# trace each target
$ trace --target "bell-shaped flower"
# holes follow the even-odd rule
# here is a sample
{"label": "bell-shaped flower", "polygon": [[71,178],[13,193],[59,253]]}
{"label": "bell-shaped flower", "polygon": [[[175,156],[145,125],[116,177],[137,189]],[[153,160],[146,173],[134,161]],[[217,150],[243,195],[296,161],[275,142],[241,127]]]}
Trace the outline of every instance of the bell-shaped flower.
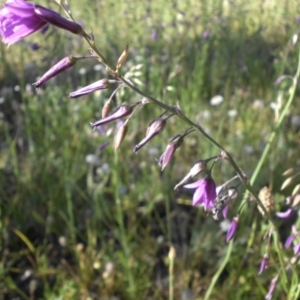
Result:
{"label": "bell-shaped flower", "polygon": [[81,33],[82,29],[80,25],[64,18],[59,14],[47,8],[22,0],[9,0],[4,4],[4,8],[0,10],[0,34],[1,34],[3,43],[11,44],[16,42],[39,30],[48,23],[76,34]]}
{"label": "bell-shaped flower", "polygon": [[4,4],[4,8],[0,10],[0,31],[2,38],[3,43],[11,44],[16,42],[37,31],[47,24],[47,21],[41,18],[35,14],[34,8],[34,4],[26,1],[20,0],[11,0]]}
{"label": "bell-shaped flower", "polygon": [[216,186],[214,181],[211,177],[210,175],[207,176],[191,184],[188,184],[183,187],[187,188],[196,189],[194,194],[193,196],[193,200],[192,205],[194,206],[199,205],[203,206],[205,210],[211,210],[214,206],[214,201],[216,197]]}

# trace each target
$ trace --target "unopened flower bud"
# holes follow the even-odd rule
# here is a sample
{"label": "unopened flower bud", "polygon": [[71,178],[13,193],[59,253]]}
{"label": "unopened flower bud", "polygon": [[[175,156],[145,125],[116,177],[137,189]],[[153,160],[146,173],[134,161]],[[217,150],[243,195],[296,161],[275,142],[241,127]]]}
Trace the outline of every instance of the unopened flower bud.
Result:
{"label": "unopened flower bud", "polygon": [[207,160],[199,160],[199,161],[195,163],[193,167],[192,167],[188,173],[174,188],[175,191],[178,187],[179,187],[184,184],[195,176],[199,174],[205,170],[207,165],[207,163],[206,165]]}
{"label": "unopened flower bud", "polygon": [[127,59],[129,51],[128,50],[128,46],[127,44],[125,49],[119,58],[117,64],[116,68],[117,70],[121,68],[123,66]]}
{"label": "unopened flower bud", "polygon": [[35,14],[39,16],[42,19],[51,24],[55,26],[69,31],[75,34],[79,34],[82,33],[82,28],[79,24],[64,18],[59,14],[51,10],[46,8],[39,5],[34,5],[34,10]]}
{"label": "unopened flower bud", "polygon": [[164,152],[161,156],[158,162],[162,169],[161,170],[162,172],[167,165],[168,165],[174,155],[175,151],[182,145],[184,137],[191,131],[186,131],[185,133],[181,135],[177,135],[173,137],[172,138],[167,146],[165,151]]}
{"label": "unopened flower bud", "polygon": [[41,87],[43,84],[53,77],[67,69],[71,67],[75,64],[77,60],[75,57],[71,56],[67,56],[60,61],[48,70],[37,82],[36,82],[32,84],[37,88]]}
{"label": "unopened flower bud", "polygon": [[292,195],[293,196],[297,196],[298,193],[299,195],[300,189],[300,184],[297,184],[293,190]]}
{"label": "unopened flower bud", "polygon": [[102,79],[98,81],[97,81],[92,84],[89,85],[69,94],[69,97],[72,98],[77,98],[88,94],[93,92],[97,90],[107,89],[110,85],[111,81],[110,81],[106,79]]}
{"label": "unopened flower bud", "polygon": [[286,176],[293,174],[297,169],[292,167],[292,168],[287,169],[287,170],[281,175]]}
{"label": "unopened flower bud", "polygon": [[166,122],[167,120],[171,115],[167,117],[159,117],[150,123],[147,129],[146,135],[144,139],[138,144],[134,147],[133,151],[136,152],[149,142],[152,139],[157,135],[162,132],[166,125]]}
{"label": "unopened flower bud", "polygon": [[258,275],[261,275],[263,272],[268,266],[269,258],[267,254],[265,254],[262,261],[261,262],[259,271]]}
{"label": "unopened flower bud", "polygon": [[92,122],[90,123],[93,127],[102,125],[110,122],[127,116],[131,114],[133,110],[133,108],[137,105],[141,103],[139,102],[136,103],[132,105],[129,105],[125,104],[118,107],[112,114],[93,123]]}
{"label": "unopened flower bud", "polygon": [[294,177],[294,176],[287,178],[283,183],[281,187],[281,190],[283,190],[291,184],[293,183]]}
{"label": "unopened flower bud", "polygon": [[265,300],[271,300],[273,296],[273,294],[275,290],[277,284],[278,278],[278,274],[276,277],[272,279],[269,289],[268,294],[265,296]]}
{"label": "unopened flower bud", "polygon": [[126,121],[118,130],[115,136],[114,143],[114,151],[115,151],[119,148],[125,137],[127,133],[128,129],[128,124]]}
{"label": "unopened flower bud", "polygon": [[112,109],[113,105],[113,103],[111,99],[107,100],[109,101],[106,101],[102,109],[102,118],[106,118],[108,116]]}

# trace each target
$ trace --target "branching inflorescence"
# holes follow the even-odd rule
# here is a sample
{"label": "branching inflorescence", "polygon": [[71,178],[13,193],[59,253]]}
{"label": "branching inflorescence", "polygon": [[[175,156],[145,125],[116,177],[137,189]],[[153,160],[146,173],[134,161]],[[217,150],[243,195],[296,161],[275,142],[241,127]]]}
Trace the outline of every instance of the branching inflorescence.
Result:
{"label": "branching inflorescence", "polygon": [[[120,127],[115,137],[114,147],[115,151],[119,148],[127,133],[128,123],[137,111],[145,105],[151,103],[163,108],[164,112],[149,124],[145,137],[132,150],[137,152],[154,138],[162,132],[167,125],[168,118],[177,117],[184,121],[189,128],[183,132],[172,137],[158,161],[159,165],[163,171],[170,162],[187,135],[197,131],[219,149],[219,155],[197,161],[183,179],[173,189],[178,189],[182,187],[195,190],[192,203],[195,206],[203,206],[205,211],[211,211],[214,218],[218,219],[221,214],[226,218],[229,208],[237,198],[239,185],[243,184],[247,191],[257,203],[260,211],[268,220],[270,225],[267,234],[267,249],[260,266],[259,275],[269,266],[271,237],[274,236],[274,242],[277,246],[277,253],[281,266],[279,271],[272,281],[270,289],[266,299],[271,299],[280,273],[285,274],[286,269],[283,260],[277,230],[270,213],[274,207],[271,196],[266,196],[267,191],[262,192],[258,196],[254,191],[251,182],[229,153],[221,145],[205,132],[201,125],[194,122],[186,116],[178,104],[174,106],[170,106],[143,92],[129,80],[122,76],[121,69],[124,65],[128,56],[129,50],[127,46],[114,67],[111,66],[96,45],[94,36],[85,32],[81,25],[75,22],[66,1],[56,1],[64,10],[68,18],[64,18],[59,14],[47,8],[21,0],[8,0],[0,12],[0,31],[3,42],[9,45],[18,41],[39,30],[46,25],[50,24],[74,34],[81,35],[89,46],[91,53],[85,56],[68,56],[62,59],[45,73],[38,81],[33,84],[38,89],[56,75],[74,66],[78,60],[90,58],[97,60],[105,66],[110,79],[104,78],[69,94],[69,98],[78,98],[96,91],[115,87],[110,99],[103,106],[101,119],[90,123],[92,127],[98,127],[110,122],[121,119],[126,119]],[[224,160],[230,163],[236,174],[233,178],[222,184],[217,186],[212,176],[212,170],[215,164]],[[139,102],[128,104],[123,103],[113,110],[113,97],[118,90],[124,86],[143,97]],[[236,215],[233,219],[227,234],[227,242],[231,241],[237,229],[244,206],[248,198],[242,202]],[[285,243],[287,249],[294,243],[294,252],[297,257],[300,252],[300,244],[294,241],[300,234],[294,227],[292,233]],[[286,212],[277,214],[281,219],[290,216],[294,211],[292,207]],[[299,172],[284,183],[284,187],[291,183],[292,179],[299,175]],[[192,183],[188,183],[200,174],[202,178]],[[297,190],[291,197],[293,201],[299,191],[299,184]],[[298,78],[299,71],[294,78]],[[234,181],[238,183],[230,184]]]}

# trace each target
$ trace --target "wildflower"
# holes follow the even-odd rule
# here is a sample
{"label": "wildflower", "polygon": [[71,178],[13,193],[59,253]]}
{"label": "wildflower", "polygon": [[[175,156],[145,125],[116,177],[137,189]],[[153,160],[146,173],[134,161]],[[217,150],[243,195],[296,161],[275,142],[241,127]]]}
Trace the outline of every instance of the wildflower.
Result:
{"label": "wildflower", "polygon": [[269,258],[267,254],[265,254],[262,261],[261,262],[259,271],[258,275],[261,275],[263,272],[268,266]]}
{"label": "wildflower", "polygon": [[166,123],[167,119],[173,115],[172,113],[170,116],[164,117],[161,116],[151,122],[148,127],[147,130],[145,138],[138,144],[134,147],[133,151],[136,152],[149,142],[152,139],[157,135],[162,132],[166,125]]}
{"label": "wildflower", "polygon": [[38,81],[33,84],[36,87],[34,88],[38,88],[40,87],[47,81],[58,74],[71,67],[75,64],[77,60],[75,57],[71,56],[67,56],[61,60],[46,72]]}
{"label": "wildflower", "polygon": [[3,43],[11,44],[16,42],[37,31],[47,24],[47,22],[36,15],[34,11],[34,5],[26,1],[20,0],[12,0],[4,4],[4,8],[0,10],[0,31],[2,38]]}
{"label": "wildflower", "polygon": [[11,44],[16,42],[20,40],[37,31],[43,27],[48,23],[52,24],[60,28],[70,31],[74,33],[80,33],[82,30],[81,26],[78,24],[68,20],[62,17],[57,13],[53,11],[38,5],[33,4],[23,0],[9,0],[4,4],[4,8],[0,10],[0,34],[2,35],[2,39],[3,43]]}
{"label": "wildflower", "polygon": [[239,221],[239,215],[235,217],[234,217],[232,221],[229,229],[227,233],[226,240],[226,242],[229,242],[233,237],[238,227]]}
{"label": "wildflower", "polygon": [[131,114],[133,110],[133,108],[137,105],[141,103],[139,102],[136,103],[131,105],[124,104],[118,107],[112,114],[93,123],[89,123],[94,127],[98,127],[99,126],[110,122],[127,116]]}
{"label": "wildflower", "polygon": [[159,164],[162,168],[161,170],[163,171],[164,169],[169,163],[174,155],[175,151],[182,145],[184,137],[191,132],[195,130],[187,130],[184,134],[180,135],[173,136],[166,148],[164,152],[161,156],[158,162]]}
{"label": "wildflower", "polygon": [[269,289],[268,294],[265,296],[265,300],[271,300],[273,296],[273,294],[275,290],[277,284],[278,278],[278,274],[276,277],[272,279]]}
{"label": "wildflower", "polygon": [[196,190],[193,196],[193,200],[192,205],[195,206],[201,204],[204,208],[205,210],[210,209],[212,209],[214,205],[214,201],[216,197],[216,186],[214,181],[209,174],[208,176],[193,183],[183,186],[186,188],[196,188]]}
{"label": "wildflower", "polygon": [[100,90],[106,89],[111,85],[109,84],[117,82],[113,80],[101,79],[101,80],[94,82],[94,83],[80,89],[69,94],[69,97],[72,98],[77,98],[86,95],[95,91]]}

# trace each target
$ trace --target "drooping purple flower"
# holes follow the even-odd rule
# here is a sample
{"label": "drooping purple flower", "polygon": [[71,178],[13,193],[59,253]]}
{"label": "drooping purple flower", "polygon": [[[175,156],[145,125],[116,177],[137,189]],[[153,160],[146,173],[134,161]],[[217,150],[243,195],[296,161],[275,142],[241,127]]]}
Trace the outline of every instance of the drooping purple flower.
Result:
{"label": "drooping purple flower", "polygon": [[164,169],[169,163],[173,157],[176,150],[182,145],[184,137],[191,132],[195,130],[188,129],[184,134],[180,134],[173,137],[172,138],[168,144],[164,152],[161,156],[158,162],[161,167],[162,172]]}
{"label": "drooping purple flower", "polygon": [[238,227],[239,221],[239,216],[235,216],[237,217],[234,217],[232,221],[229,229],[227,233],[226,240],[226,242],[229,242],[233,237]]}
{"label": "drooping purple flower", "polygon": [[265,296],[265,300],[271,300],[273,296],[273,294],[275,290],[277,284],[278,278],[278,274],[276,277],[272,279],[269,289],[268,294]]}
{"label": "drooping purple flower", "polygon": [[4,4],[4,8],[0,10],[0,31],[2,38],[3,43],[11,44],[16,42],[37,31],[47,24],[47,21],[41,18],[35,14],[34,9],[34,4],[21,0],[10,0]]}
{"label": "drooping purple flower", "polygon": [[67,69],[73,66],[76,62],[76,58],[72,56],[67,56],[61,60],[47,71],[37,82],[36,82],[32,84],[37,88],[41,87],[44,83],[53,77]]}
{"label": "drooping purple flower", "polygon": [[69,94],[69,97],[72,98],[77,98],[86,95],[95,91],[100,90],[107,89],[110,85],[111,81],[106,79],[102,79],[100,80],[95,82],[91,84]]}
{"label": "drooping purple flower", "polygon": [[287,218],[293,215],[295,211],[293,211],[295,210],[291,208],[286,211],[284,212],[276,212],[276,216],[280,218]]}
{"label": "drooping purple flower", "polygon": [[131,105],[124,104],[118,107],[112,114],[93,123],[91,121],[90,125],[97,128],[102,125],[110,122],[127,116],[131,114],[133,110],[133,108],[137,105],[141,103],[139,102],[136,103]]}
{"label": "drooping purple flower", "polygon": [[37,31],[43,27],[48,23],[60,28],[70,31],[76,34],[80,33],[82,29],[80,25],[74,22],[68,20],[62,17],[57,13],[51,10],[38,5],[33,4],[23,0],[9,0],[4,4],[4,8],[0,10],[0,34],[1,34],[3,43],[12,44],[20,40]]}
{"label": "drooping purple flower", "polygon": [[268,266],[269,258],[267,254],[265,254],[262,261],[261,262],[259,271],[258,275],[261,275],[263,272]]}
{"label": "drooping purple flower", "polygon": [[209,176],[206,177],[201,179],[191,184],[188,184],[183,187],[192,189],[196,188],[196,190],[193,196],[193,200],[192,205],[194,206],[199,205],[203,206],[205,210],[210,210],[212,209],[214,205],[214,201],[216,197],[216,186],[214,180]]}
{"label": "drooping purple flower", "polygon": [[171,141],[167,146],[165,150],[161,156],[158,162],[159,166],[161,166],[161,171],[165,170],[164,169],[169,163],[173,157],[176,150],[177,149],[176,144]]}

